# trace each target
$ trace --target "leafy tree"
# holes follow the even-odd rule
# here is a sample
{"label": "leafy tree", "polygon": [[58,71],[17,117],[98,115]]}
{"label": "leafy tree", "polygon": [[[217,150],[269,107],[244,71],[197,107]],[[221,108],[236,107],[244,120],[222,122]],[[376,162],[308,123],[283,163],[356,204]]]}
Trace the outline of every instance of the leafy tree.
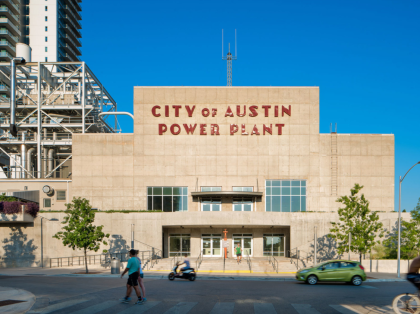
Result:
{"label": "leafy tree", "polygon": [[[420,255],[420,197],[417,205],[411,212],[411,217],[410,221],[401,220],[401,258],[408,260]],[[389,232],[388,237],[383,243],[387,250],[387,254],[389,258],[397,258],[398,240],[398,231],[397,227],[394,233]]]}
{"label": "leafy tree", "polygon": [[3,194],[0,194],[0,202],[13,202],[18,201],[18,199],[14,197],[8,196],[5,195],[5,193],[1,193]]}
{"label": "leafy tree", "polygon": [[359,193],[363,187],[356,183],[351,190],[350,196],[342,196],[335,201],[341,203],[346,207],[338,209],[339,218],[339,222],[332,222],[333,227],[330,230],[330,234],[329,236],[337,241],[337,250],[340,255],[346,252],[349,252],[349,235],[351,232],[351,240],[350,251],[359,253],[360,262],[363,254],[370,252],[375,245],[380,243],[380,241],[375,241],[376,237],[383,237],[383,224],[379,220],[379,215],[375,212],[371,212],[369,208],[369,203],[363,194],[359,197]]}
{"label": "leafy tree", "polygon": [[[84,250],[86,273],[88,273],[87,258],[87,251],[93,251],[97,252],[99,249],[101,244],[108,245],[104,238],[109,238],[109,234],[105,234],[102,230],[103,226],[94,226],[95,212],[92,208],[87,199],[78,197],[80,198],[73,198],[71,203],[66,204],[67,208],[65,212],[67,215],[62,223],[67,225],[62,228],[65,231],[60,231],[52,237],[54,238],[62,240],[64,246],[70,247],[74,250],[76,248]],[[108,250],[103,250],[104,254]]]}

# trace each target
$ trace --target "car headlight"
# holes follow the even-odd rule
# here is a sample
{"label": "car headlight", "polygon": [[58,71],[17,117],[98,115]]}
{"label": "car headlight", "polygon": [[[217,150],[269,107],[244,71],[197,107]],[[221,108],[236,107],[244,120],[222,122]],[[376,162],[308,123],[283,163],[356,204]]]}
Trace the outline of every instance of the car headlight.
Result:
{"label": "car headlight", "polygon": [[309,272],[309,270],[302,270],[300,273],[300,274]]}

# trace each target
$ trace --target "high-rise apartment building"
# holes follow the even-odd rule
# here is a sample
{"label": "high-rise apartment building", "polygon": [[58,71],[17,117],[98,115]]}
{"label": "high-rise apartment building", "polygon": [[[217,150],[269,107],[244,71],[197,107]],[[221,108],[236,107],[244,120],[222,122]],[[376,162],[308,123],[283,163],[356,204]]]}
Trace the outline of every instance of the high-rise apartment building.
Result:
{"label": "high-rise apartment building", "polygon": [[81,54],[81,4],[82,0],[0,0],[0,61],[8,61],[16,55],[16,43],[24,43],[29,45],[32,49],[32,61],[48,62],[71,61],[78,61]]}

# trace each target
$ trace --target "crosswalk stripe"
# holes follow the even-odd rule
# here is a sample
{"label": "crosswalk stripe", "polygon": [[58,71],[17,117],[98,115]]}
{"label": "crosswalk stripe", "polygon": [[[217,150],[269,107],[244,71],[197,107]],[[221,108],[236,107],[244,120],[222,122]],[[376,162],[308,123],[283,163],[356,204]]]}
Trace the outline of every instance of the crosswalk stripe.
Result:
{"label": "crosswalk stripe", "polygon": [[151,301],[147,301],[147,302],[141,305],[134,305],[127,309],[117,313],[121,314],[126,314],[143,313],[161,303],[160,301],[153,302]]}
{"label": "crosswalk stripe", "polygon": [[291,304],[299,314],[322,314],[314,308],[312,308],[310,304]]}
{"label": "crosswalk stripe", "polygon": [[274,308],[273,304],[269,303],[254,303],[254,314],[277,314],[276,310]]}
{"label": "crosswalk stripe", "polygon": [[97,313],[113,306],[119,303],[121,303],[117,301],[108,301],[106,302],[97,304],[80,310],[71,313],[74,314],[92,314]]}
{"label": "crosswalk stripe", "polygon": [[210,313],[211,314],[229,314],[233,313],[234,308],[235,304],[234,302],[217,302]]}
{"label": "crosswalk stripe", "polygon": [[75,305],[88,301],[89,300],[81,299],[77,299],[75,300],[66,301],[56,304],[52,305],[39,309],[33,310],[28,312],[28,314],[36,314],[34,313],[42,314],[46,314],[62,309]]}
{"label": "crosswalk stripe", "polygon": [[342,314],[362,314],[362,313],[358,311],[347,305],[328,305],[333,308]]}
{"label": "crosswalk stripe", "polygon": [[199,302],[180,302],[165,312],[165,314],[186,314]]}

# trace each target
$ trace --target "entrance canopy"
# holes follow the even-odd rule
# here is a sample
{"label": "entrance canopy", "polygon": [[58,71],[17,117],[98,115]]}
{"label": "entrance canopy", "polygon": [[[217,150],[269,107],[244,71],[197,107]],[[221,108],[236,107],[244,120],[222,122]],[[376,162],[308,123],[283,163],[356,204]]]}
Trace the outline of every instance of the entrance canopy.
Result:
{"label": "entrance canopy", "polygon": [[242,191],[204,191],[202,192],[193,192],[190,194],[194,197],[199,197],[224,196],[233,196],[231,197],[238,196],[242,196],[242,197],[246,196],[251,197],[261,197],[263,196],[263,192]]}

